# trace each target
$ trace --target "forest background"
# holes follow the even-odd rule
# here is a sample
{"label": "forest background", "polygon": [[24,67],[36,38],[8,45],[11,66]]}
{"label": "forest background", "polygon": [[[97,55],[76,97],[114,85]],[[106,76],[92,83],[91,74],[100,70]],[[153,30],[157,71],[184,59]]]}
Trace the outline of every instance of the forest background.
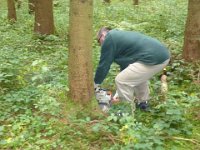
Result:
{"label": "forest background", "polygon": [[[165,101],[161,101],[160,88],[161,83],[158,75],[151,80],[151,104],[152,110],[147,113],[137,110],[134,118],[127,113],[122,117],[114,115],[119,110],[124,110],[129,111],[130,107],[126,105],[114,106],[110,113],[106,115],[95,109],[91,112],[86,109],[80,108],[77,104],[70,101],[67,96],[69,90],[68,83],[68,37],[69,15],[69,1],[61,0],[54,0],[54,20],[56,31],[55,35],[41,36],[33,34],[34,22],[34,16],[28,13],[28,5],[26,1],[22,1],[22,6],[17,11],[17,22],[11,24],[7,19],[7,10],[6,1],[1,0],[0,3],[0,110],[0,149],[91,149],[95,150],[100,149],[139,149],[173,150],[198,149],[200,146],[200,96],[199,92],[200,84],[200,65],[198,62],[192,63],[185,62],[182,58],[182,51],[186,18],[187,16],[187,0],[141,0],[138,6],[132,5],[132,0],[123,1],[117,0],[113,0],[109,5],[96,0],[94,2],[93,27],[93,64],[95,69],[98,63],[99,58],[100,48],[95,39],[96,33],[100,27],[105,26],[127,30],[139,31],[159,39],[169,48],[172,54],[172,60],[167,68],[169,89]],[[113,65],[109,74],[103,85],[105,87],[114,90],[114,78],[119,70],[117,66]],[[97,103],[94,98],[94,105]]]}

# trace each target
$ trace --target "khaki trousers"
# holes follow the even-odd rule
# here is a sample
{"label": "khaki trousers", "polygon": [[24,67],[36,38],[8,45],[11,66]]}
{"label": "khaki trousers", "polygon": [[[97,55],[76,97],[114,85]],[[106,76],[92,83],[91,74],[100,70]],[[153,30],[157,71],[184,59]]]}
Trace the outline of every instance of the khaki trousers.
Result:
{"label": "khaki trousers", "polygon": [[115,81],[117,89],[117,93],[120,100],[126,100],[130,102],[133,102],[136,98],[138,103],[149,100],[149,91],[148,80],[154,75],[159,72],[165,67],[166,67],[169,62],[169,59],[167,60],[161,64],[155,65],[148,65],[140,63],[141,62],[136,62],[132,64],[130,64],[127,68],[122,71],[116,76]]}

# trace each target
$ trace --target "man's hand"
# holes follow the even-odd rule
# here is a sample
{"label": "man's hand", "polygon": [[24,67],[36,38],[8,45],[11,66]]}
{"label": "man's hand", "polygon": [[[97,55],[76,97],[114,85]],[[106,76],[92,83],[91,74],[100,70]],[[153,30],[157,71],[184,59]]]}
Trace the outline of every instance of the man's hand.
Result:
{"label": "man's hand", "polygon": [[95,84],[94,82],[94,90],[96,94],[100,89],[101,89],[100,84]]}
{"label": "man's hand", "polygon": [[114,104],[119,103],[120,102],[117,91],[116,92],[115,94],[112,98],[111,103]]}

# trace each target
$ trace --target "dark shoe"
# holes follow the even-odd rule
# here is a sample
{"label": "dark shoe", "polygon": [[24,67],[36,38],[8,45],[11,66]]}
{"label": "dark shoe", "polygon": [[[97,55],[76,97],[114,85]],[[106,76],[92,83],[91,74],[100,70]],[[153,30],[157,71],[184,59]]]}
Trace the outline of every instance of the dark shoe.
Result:
{"label": "dark shoe", "polygon": [[149,110],[149,106],[147,102],[147,101],[143,102],[139,103],[138,102],[137,107],[144,111],[148,111]]}

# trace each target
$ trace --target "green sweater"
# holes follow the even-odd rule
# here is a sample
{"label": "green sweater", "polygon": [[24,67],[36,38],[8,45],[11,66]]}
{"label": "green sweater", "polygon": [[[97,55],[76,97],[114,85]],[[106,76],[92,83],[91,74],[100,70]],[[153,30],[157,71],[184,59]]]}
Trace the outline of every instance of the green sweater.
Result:
{"label": "green sweater", "polygon": [[163,63],[166,60],[170,58],[170,54],[168,50],[162,43],[155,39],[137,32],[127,31],[122,31],[114,29],[114,30],[109,31],[106,36],[101,48],[101,55],[98,67],[97,68],[95,76],[94,81],[97,84],[101,84],[105,78],[109,71],[110,67],[113,62],[117,63],[120,67],[121,70],[125,69],[128,65],[133,63],[136,62],[140,62],[144,64],[151,65],[155,65]]}

